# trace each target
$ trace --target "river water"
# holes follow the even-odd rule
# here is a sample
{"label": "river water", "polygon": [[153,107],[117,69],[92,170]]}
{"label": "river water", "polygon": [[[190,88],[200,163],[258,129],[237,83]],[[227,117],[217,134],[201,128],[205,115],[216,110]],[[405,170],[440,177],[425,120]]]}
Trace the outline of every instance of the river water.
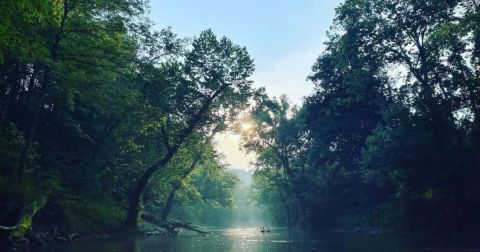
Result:
{"label": "river water", "polygon": [[41,251],[52,251],[81,252],[85,251],[100,252],[145,252],[149,251],[164,252],[191,251],[195,252],[238,251],[277,251],[281,252],[304,251],[347,252],[409,252],[420,251],[443,252],[454,252],[480,251],[480,237],[466,236],[449,236],[433,238],[424,238],[417,236],[387,235],[379,234],[328,232],[313,235],[308,233],[296,231],[289,231],[282,229],[274,229],[269,233],[261,233],[258,228],[248,228],[246,229],[230,229],[214,231],[209,235],[203,236],[186,232],[181,233],[177,236],[163,236],[133,237],[109,240],[86,240],[73,242],[72,244],[62,243],[42,249]]}

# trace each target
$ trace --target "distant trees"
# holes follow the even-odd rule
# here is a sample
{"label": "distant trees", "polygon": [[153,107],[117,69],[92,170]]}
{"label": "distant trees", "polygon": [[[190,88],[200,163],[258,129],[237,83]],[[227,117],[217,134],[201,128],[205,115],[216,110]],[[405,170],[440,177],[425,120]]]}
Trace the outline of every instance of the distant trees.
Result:
{"label": "distant trees", "polygon": [[[302,158],[306,140],[302,115],[296,108],[291,109],[286,97],[281,97],[279,100],[271,99],[261,90],[254,97],[254,106],[250,114],[249,122],[253,124],[252,129],[243,131],[243,137],[242,138],[243,146],[247,151],[254,152],[258,155],[257,162],[257,174],[261,174],[271,182],[257,180],[257,188],[258,197],[274,198],[281,202],[281,207],[285,212],[284,219],[289,225],[295,221],[291,218],[300,217],[293,214],[295,212],[303,212],[305,209],[306,200],[301,192],[303,185],[297,184],[298,180],[302,176],[298,161]],[[290,118],[290,114],[294,114],[294,119]]]}

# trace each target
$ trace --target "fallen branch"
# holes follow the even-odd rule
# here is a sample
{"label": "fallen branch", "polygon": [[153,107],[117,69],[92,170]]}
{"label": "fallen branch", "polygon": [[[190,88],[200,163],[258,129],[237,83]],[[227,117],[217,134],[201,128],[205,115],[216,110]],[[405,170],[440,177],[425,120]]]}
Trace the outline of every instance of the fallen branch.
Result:
{"label": "fallen branch", "polygon": [[190,223],[174,222],[167,221],[163,221],[155,216],[149,214],[143,213],[141,216],[142,219],[150,223],[166,229],[169,233],[176,234],[178,233],[178,228],[181,228],[189,230],[194,231],[203,235],[209,234],[209,233],[194,226]]}
{"label": "fallen branch", "polygon": [[79,233],[75,233],[69,234],[68,231],[63,234],[59,232],[58,231],[57,226],[55,226],[54,231],[54,232],[53,236],[55,240],[63,241],[67,241],[71,242],[79,237],[80,235]]}
{"label": "fallen branch", "polygon": [[10,227],[2,226],[0,224],[0,230],[5,231],[10,231],[16,229],[18,225],[12,226],[14,227]]}

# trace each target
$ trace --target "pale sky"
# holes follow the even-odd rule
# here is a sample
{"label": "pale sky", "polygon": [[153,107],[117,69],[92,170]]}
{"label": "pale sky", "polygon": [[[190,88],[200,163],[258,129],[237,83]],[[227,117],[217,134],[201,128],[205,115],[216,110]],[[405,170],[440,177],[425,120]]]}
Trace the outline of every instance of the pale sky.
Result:
{"label": "pale sky", "polygon": [[[226,36],[239,45],[246,46],[251,56],[255,60],[256,70],[252,77],[255,87],[265,87],[269,95],[278,97],[283,94],[287,95],[293,103],[300,104],[303,97],[311,93],[313,89],[312,83],[307,82],[306,79],[315,60],[323,50],[327,32],[333,20],[335,8],[340,4],[341,0],[205,0],[151,0],[151,17],[159,29],[170,26],[180,37],[191,37],[196,36],[203,30],[210,28],[219,36]],[[224,154],[227,162],[234,168],[248,169],[250,161],[255,160],[252,155],[248,156],[239,150],[239,137],[228,133],[217,137],[218,150]]]}

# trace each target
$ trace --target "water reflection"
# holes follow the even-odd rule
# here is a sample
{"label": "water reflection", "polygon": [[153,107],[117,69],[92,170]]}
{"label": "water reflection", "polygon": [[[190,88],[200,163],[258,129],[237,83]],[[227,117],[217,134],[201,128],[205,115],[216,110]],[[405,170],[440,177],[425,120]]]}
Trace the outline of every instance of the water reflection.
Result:
{"label": "water reflection", "polygon": [[232,229],[215,231],[211,235],[203,236],[185,232],[178,236],[172,237],[165,236],[155,237],[142,237],[105,241],[81,241],[70,244],[59,244],[41,251],[57,251],[78,252],[82,251],[107,252],[138,252],[157,251],[161,252],[184,251],[204,252],[227,251],[272,251],[289,252],[294,251],[357,252],[387,252],[442,251],[460,252],[467,251],[480,251],[480,245],[478,237],[445,237],[433,239],[428,239],[417,236],[378,235],[351,233],[334,233],[330,232],[314,235],[300,231],[291,232],[281,229],[275,229],[268,233],[262,233],[256,227],[247,229]]}

